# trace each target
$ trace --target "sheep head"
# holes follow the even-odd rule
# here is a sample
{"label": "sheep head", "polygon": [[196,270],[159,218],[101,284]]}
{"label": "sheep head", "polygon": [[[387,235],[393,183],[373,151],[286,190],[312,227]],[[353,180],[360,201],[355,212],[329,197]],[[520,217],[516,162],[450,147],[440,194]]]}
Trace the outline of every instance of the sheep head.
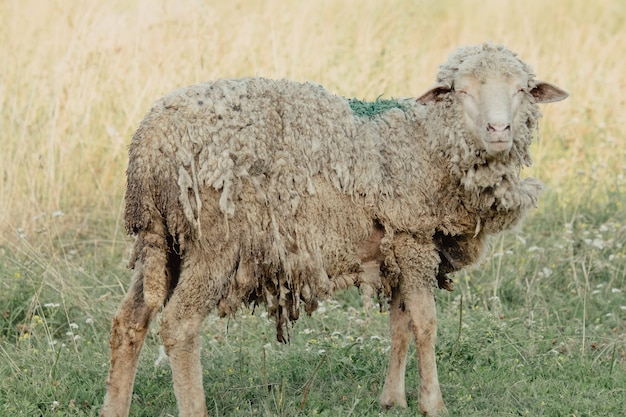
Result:
{"label": "sheep head", "polygon": [[538,110],[530,111],[539,103],[549,103],[565,99],[569,94],[552,84],[534,79],[532,69],[518,58],[513,52],[500,45],[485,44],[481,46],[461,48],[451,55],[448,61],[440,67],[436,85],[417,99],[422,103],[437,102],[448,96],[458,105],[469,139],[477,150],[484,150],[491,158],[498,159],[506,157],[510,152],[521,129],[528,129],[529,121],[534,124],[537,117],[530,117],[529,114],[539,114]]}

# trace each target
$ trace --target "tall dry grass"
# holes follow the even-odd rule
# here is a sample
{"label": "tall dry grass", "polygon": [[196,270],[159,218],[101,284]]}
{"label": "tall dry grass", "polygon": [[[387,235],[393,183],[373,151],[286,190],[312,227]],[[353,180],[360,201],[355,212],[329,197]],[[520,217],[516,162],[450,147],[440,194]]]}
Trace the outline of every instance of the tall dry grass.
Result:
{"label": "tall dry grass", "polygon": [[579,179],[594,176],[601,185],[623,180],[626,142],[624,58],[626,54],[626,3],[620,0],[575,1],[569,0],[488,1],[416,0],[220,1],[181,0],[175,1],[132,0],[43,2],[38,0],[0,1],[0,210],[0,239],[12,241],[19,235],[36,236],[43,217],[64,212],[62,227],[75,234],[118,235],[125,176],[126,148],[135,127],[154,99],[177,87],[219,77],[253,75],[317,81],[338,94],[372,99],[382,94],[395,97],[421,94],[433,81],[437,67],[456,46],[490,40],[506,44],[532,64],[541,78],[554,82],[571,92],[569,101],[545,107],[544,139],[534,150],[537,171],[546,182],[567,195],[574,195]]}

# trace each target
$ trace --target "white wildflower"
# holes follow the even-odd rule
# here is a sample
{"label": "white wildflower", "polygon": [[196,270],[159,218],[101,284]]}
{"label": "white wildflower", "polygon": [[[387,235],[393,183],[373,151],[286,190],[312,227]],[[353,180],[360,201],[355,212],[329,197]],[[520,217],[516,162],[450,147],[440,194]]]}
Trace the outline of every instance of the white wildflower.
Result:
{"label": "white wildflower", "polygon": [[547,278],[551,276],[553,272],[550,268],[544,267],[541,272],[542,272],[543,277]]}
{"label": "white wildflower", "polygon": [[56,218],[64,216],[64,213],[62,211],[58,210],[52,213],[52,217]]}
{"label": "white wildflower", "polygon": [[592,246],[593,246],[601,250],[604,249],[605,245],[604,241],[601,239],[600,239],[597,238],[592,241]]}

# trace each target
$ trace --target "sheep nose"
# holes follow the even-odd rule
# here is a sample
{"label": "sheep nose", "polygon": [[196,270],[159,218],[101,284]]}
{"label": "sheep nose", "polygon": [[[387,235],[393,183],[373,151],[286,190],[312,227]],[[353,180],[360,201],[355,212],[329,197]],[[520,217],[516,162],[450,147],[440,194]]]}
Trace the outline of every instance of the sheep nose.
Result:
{"label": "sheep nose", "polygon": [[510,131],[510,124],[504,123],[488,123],[487,126],[487,131],[496,133],[500,133],[508,131]]}

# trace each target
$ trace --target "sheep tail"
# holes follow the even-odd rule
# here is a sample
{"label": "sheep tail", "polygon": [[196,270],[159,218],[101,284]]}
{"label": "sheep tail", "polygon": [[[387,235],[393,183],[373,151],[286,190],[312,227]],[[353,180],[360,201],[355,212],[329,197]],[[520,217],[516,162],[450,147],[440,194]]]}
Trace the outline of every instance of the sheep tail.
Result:
{"label": "sheep tail", "polygon": [[170,248],[163,224],[153,222],[150,230],[139,232],[133,247],[129,264],[129,268],[134,269],[143,283],[143,295],[144,301],[149,308],[158,309],[164,305],[170,290],[173,272],[172,270],[172,257],[179,256],[174,252],[170,253]]}

